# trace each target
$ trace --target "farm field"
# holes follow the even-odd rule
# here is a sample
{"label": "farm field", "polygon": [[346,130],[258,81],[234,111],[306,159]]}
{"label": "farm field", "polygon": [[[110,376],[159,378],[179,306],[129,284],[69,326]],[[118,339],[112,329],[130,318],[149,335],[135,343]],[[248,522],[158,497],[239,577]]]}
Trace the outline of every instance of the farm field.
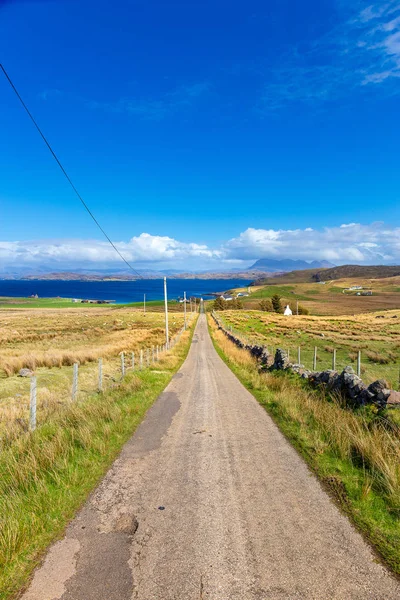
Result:
{"label": "farm field", "polygon": [[[0,297],[0,311],[7,310],[33,308],[68,308],[76,310],[84,308],[89,309],[99,308],[98,304],[76,302],[78,303],[74,303],[71,298],[43,298],[21,297]],[[136,303],[118,304],[113,303],[100,306],[119,310],[125,307],[136,308],[139,310],[143,310],[143,302],[134,302]],[[146,302],[146,309],[151,311],[160,312],[164,311],[164,300],[153,300]],[[183,312],[183,305],[174,301],[168,301],[168,310],[172,312]]]}
{"label": "farm field", "polygon": [[[261,299],[270,298],[275,294],[280,295],[284,303],[289,304],[294,311],[298,300],[311,314],[320,315],[347,315],[384,310],[400,309],[400,276],[378,279],[364,279],[360,278],[342,279],[328,281],[323,284],[314,282],[292,281],[284,276],[271,279],[268,285],[250,287],[251,295],[242,299],[245,309],[257,309]],[[372,290],[372,296],[357,296],[357,291],[343,293],[343,290],[354,286],[360,286],[365,290]],[[247,288],[239,288],[234,291],[247,291]]]}
{"label": "farm field", "polygon": [[238,333],[257,343],[267,346],[271,353],[278,347],[289,351],[292,362],[298,362],[298,348],[300,347],[301,362],[306,367],[312,369],[313,365],[314,348],[317,347],[317,370],[332,369],[333,351],[336,348],[336,369],[340,370],[349,364],[356,368],[358,350],[361,351],[361,376],[367,384],[379,378],[386,379],[393,389],[399,389],[400,347],[400,311],[389,311],[337,317],[303,316],[286,317],[278,314],[253,310],[234,311],[230,310],[217,313],[224,323]]}
{"label": "farm field", "polygon": [[[98,358],[103,358],[104,389],[112,388],[121,376],[121,352],[126,353],[126,366],[131,367],[131,352],[135,353],[138,366],[140,349],[149,349],[165,343],[164,314],[160,312],[144,312],[130,308],[88,306],[81,308],[62,309],[50,308],[46,309],[0,310],[0,436],[5,431],[11,436],[26,428],[29,411],[29,400],[30,378],[17,376],[21,367],[35,370],[38,392],[37,399],[38,421],[43,422],[57,407],[70,399],[73,364],[79,362],[79,398],[96,390],[98,378]],[[174,336],[183,326],[183,313],[169,314],[170,337]]]}

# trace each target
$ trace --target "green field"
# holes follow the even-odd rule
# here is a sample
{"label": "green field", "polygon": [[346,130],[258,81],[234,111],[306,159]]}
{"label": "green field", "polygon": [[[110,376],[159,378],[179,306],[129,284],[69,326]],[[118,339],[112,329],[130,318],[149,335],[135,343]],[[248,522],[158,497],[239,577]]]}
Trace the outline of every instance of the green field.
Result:
{"label": "green field", "polygon": [[[125,307],[130,307],[139,309],[143,309],[143,302],[139,302],[120,304],[113,303],[101,305],[81,302],[75,303],[70,298],[49,298],[11,297],[0,297],[0,309],[31,308],[83,308],[91,308],[98,307],[119,309]],[[164,300],[154,300],[152,301],[146,301],[146,309],[164,308]],[[183,311],[183,305],[172,300],[168,302],[169,309],[175,311]]]}

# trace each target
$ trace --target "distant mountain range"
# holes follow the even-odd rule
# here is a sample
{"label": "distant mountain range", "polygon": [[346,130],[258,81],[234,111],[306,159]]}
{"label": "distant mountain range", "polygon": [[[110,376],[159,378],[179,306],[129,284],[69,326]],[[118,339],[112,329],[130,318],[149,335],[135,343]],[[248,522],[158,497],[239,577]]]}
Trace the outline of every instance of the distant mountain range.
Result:
{"label": "distant mountain range", "polygon": [[177,269],[158,270],[150,269],[137,269],[138,276],[125,269],[100,268],[96,269],[75,269],[71,271],[57,271],[44,267],[33,268],[22,270],[0,270],[0,279],[47,280],[110,281],[114,280],[130,281],[142,277],[148,279],[157,279],[165,277],[181,279],[228,279],[232,278],[243,279],[256,279],[262,276],[267,277],[275,274],[306,269],[321,269],[335,266],[326,261],[314,261],[309,263],[303,260],[279,259],[259,259],[249,268],[240,268],[223,271],[212,270],[202,271],[191,271],[183,272]]}
{"label": "distant mountain range", "polygon": [[259,270],[265,272],[285,272],[318,268],[332,268],[336,266],[328,261],[316,261],[308,262],[303,260],[281,259],[283,260],[269,259],[259,259],[248,269]]}

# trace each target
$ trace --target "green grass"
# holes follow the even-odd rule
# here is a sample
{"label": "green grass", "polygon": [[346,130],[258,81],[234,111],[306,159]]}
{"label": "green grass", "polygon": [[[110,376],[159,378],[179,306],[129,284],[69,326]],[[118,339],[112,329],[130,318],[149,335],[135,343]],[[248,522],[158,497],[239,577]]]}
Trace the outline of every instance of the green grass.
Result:
{"label": "green grass", "polygon": [[143,418],[147,410],[168,383],[187,355],[193,331],[193,327],[170,354],[150,368],[140,372],[130,373],[115,391],[103,394],[94,394],[79,402],[63,407],[32,434],[25,434],[15,441],[0,454],[0,599],[7,600],[14,598],[40,560],[43,553],[50,543],[62,535],[65,527],[93,489]]}
{"label": "green grass", "polygon": [[[33,298],[13,297],[0,297],[0,308],[4,309],[5,308],[13,309],[18,308],[69,308],[84,307],[86,308],[99,306],[100,305],[90,304],[73,303],[72,299],[54,298],[41,298],[37,299]],[[108,304],[103,306],[109,306]]]}
{"label": "green grass", "polygon": [[[83,303],[79,302],[75,303],[69,298],[44,298],[16,297],[0,297],[0,309],[7,309],[34,308],[92,308],[110,308],[118,309],[127,307],[138,308],[143,308],[143,301],[138,302],[126,303],[97,304]],[[164,300],[154,300],[152,301],[146,301],[146,308],[150,309],[156,307],[164,307]],[[182,305],[171,299],[168,303],[170,308],[175,308],[183,310]]]}
{"label": "green grass", "polygon": [[251,293],[249,297],[245,297],[242,299],[245,305],[247,301],[256,299],[260,299],[269,298],[276,294],[280,296],[293,302],[295,300],[312,300],[307,295],[294,293],[295,287],[290,285],[278,286],[280,285],[268,285],[263,288],[258,290]]}
{"label": "green grass", "polygon": [[210,324],[211,332],[217,352],[245,386],[269,413],[284,434],[300,453],[344,511],[359,528],[395,573],[400,574],[400,428],[387,415],[383,418],[370,410],[364,410],[357,413],[344,409],[336,402],[324,397],[320,391],[310,391],[300,379],[283,373],[275,374],[270,373],[260,374],[256,364],[245,351],[238,349]]}

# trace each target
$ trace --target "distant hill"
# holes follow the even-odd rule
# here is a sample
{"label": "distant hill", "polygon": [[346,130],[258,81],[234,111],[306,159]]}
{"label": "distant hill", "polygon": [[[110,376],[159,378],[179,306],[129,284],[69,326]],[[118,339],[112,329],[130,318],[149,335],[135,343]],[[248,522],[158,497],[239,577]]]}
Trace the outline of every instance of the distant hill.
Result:
{"label": "distant hill", "polygon": [[269,277],[260,276],[254,283],[254,285],[277,285],[293,283],[303,283],[344,279],[360,278],[367,279],[379,279],[400,276],[400,266],[386,266],[384,265],[378,266],[344,265],[331,268],[322,269],[318,268],[301,270],[294,270],[290,272],[275,274]]}
{"label": "distant hill", "polygon": [[312,278],[314,281],[318,281],[342,279],[354,278],[377,279],[391,277],[400,275],[400,266],[387,266],[383,265],[373,266],[347,265],[333,267],[313,274]]}
{"label": "distant hill", "polygon": [[315,261],[309,262],[302,260],[284,259],[280,260],[272,259],[258,259],[248,270],[257,270],[271,272],[287,272],[318,268],[330,268],[336,266],[327,261]]}
{"label": "distant hill", "polygon": [[257,270],[247,271],[232,271],[208,272],[194,273],[190,272],[182,273],[178,271],[152,271],[138,271],[138,275],[126,273],[106,273],[108,274],[73,272],[54,272],[42,274],[31,274],[20,277],[2,277],[1,279],[45,280],[50,281],[58,280],[69,281],[133,281],[142,277],[145,279],[159,279],[167,276],[171,279],[235,279],[252,280],[262,276],[268,276],[272,273],[264,273]]}

